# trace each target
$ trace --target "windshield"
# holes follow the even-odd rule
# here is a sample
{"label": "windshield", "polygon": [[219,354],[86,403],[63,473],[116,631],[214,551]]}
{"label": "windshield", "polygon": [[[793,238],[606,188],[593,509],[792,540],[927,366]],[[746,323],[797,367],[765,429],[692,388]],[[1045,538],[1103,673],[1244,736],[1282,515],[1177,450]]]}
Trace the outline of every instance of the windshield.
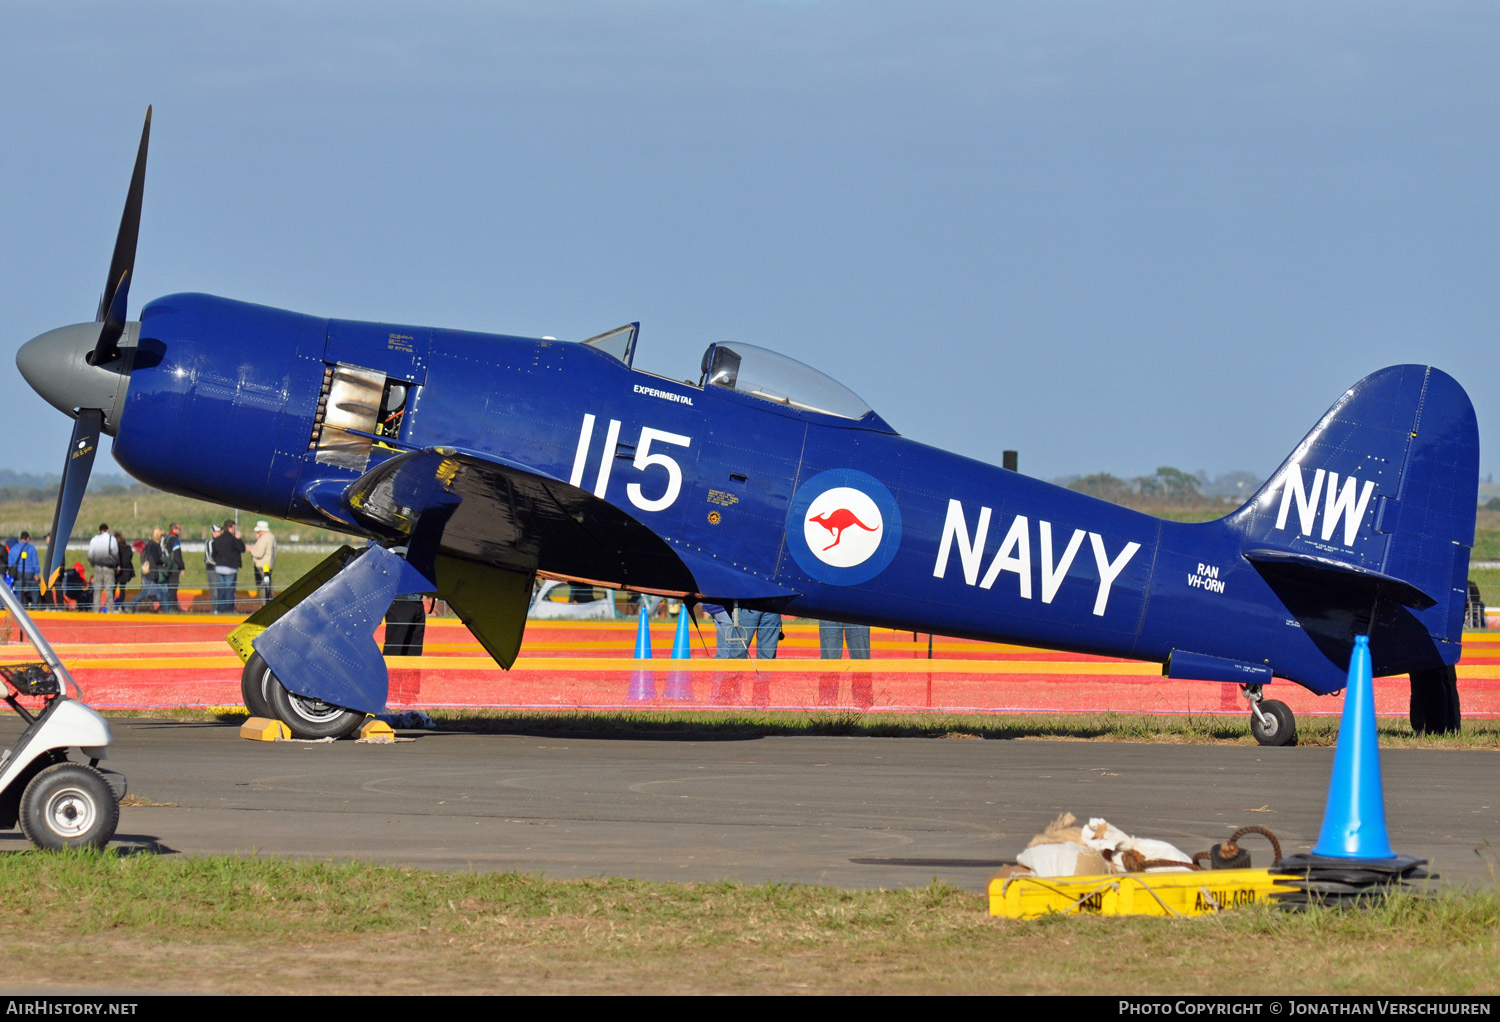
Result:
{"label": "windshield", "polygon": [[769,350],[742,343],[723,343],[710,346],[702,361],[703,386],[719,386],[793,408],[858,420],[873,410],[848,388],[810,366]]}
{"label": "windshield", "polygon": [[606,354],[622,362],[628,366],[632,364],[635,345],[639,329],[639,323],[631,323],[580,342]]}

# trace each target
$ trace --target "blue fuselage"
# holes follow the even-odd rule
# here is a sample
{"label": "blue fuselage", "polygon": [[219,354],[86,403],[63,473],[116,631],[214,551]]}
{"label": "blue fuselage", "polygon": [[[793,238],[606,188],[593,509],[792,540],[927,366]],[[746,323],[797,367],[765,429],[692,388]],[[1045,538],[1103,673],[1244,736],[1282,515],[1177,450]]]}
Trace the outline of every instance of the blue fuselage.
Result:
{"label": "blue fuselage", "polygon": [[[336,497],[365,470],[320,462],[314,444],[330,364],[357,366],[410,387],[398,433],[371,451],[369,467],[399,449],[452,446],[491,454],[593,493],[633,516],[676,548],[734,571],[767,593],[786,592],[779,606],[794,614],[1163,662],[1176,650],[1262,665],[1319,693],[1342,689],[1346,678],[1243,555],[1239,537],[1221,522],[1193,525],[1169,522],[905,439],[872,416],[857,421],[783,405],[727,389],[663,379],[580,344],[316,318],[199,295],[173,295],[151,303],[142,314],[141,340],[113,452],[126,471],[154,487],[258,513],[368,534]],[[852,489],[865,503],[839,499]]]}

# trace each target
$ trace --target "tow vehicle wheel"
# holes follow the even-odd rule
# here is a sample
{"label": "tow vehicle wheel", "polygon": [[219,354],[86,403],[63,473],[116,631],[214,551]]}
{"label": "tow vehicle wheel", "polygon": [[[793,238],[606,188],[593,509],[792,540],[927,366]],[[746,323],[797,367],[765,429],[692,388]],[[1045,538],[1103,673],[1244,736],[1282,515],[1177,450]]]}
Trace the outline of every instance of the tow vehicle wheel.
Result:
{"label": "tow vehicle wheel", "polygon": [[268,679],[274,680],[274,676],[258,652],[253,652],[243,669],[241,686],[242,690],[242,699],[250,715],[254,717],[271,718],[273,714],[265,694]]}
{"label": "tow vehicle wheel", "polygon": [[1288,746],[1296,744],[1296,731],[1294,715],[1287,705],[1277,700],[1261,700],[1258,707],[1265,718],[1264,721],[1252,711],[1250,723],[1251,731],[1257,742],[1263,746]]}
{"label": "tow vehicle wheel", "polygon": [[318,699],[293,693],[287,690],[269,669],[264,668],[264,692],[271,716],[285,723],[295,738],[307,739],[342,738],[354,732],[365,718],[364,713],[328,703]]}
{"label": "tow vehicle wheel", "polygon": [[119,807],[110,785],[99,772],[87,766],[73,763],[59,763],[43,770],[32,779],[23,792],[20,804],[19,821],[24,834],[39,848],[50,850],[81,847],[103,848],[113,836],[118,825]]}

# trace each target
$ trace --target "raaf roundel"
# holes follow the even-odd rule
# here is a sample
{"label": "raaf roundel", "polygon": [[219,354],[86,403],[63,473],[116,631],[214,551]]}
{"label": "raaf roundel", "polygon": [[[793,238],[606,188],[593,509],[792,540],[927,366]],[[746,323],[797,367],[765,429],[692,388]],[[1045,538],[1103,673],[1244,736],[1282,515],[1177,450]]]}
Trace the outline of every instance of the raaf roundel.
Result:
{"label": "raaf roundel", "polygon": [[[173,493],[367,537],[375,543],[345,566],[331,565],[253,618],[245,692],[306,737],[344,733],[385,704],[388,679],[371,631],[397,592],[435,593],[449,602],[499,663],[510,667],[520,645],[533,580],[539,575],[816,617],[1155,661],[1172,677],[1238,682],[1250,699],[1257,738],[1279,744],[1293,737],[1291,714],[1261,691],[1276,676],[1325,694],[1342,689],[1355,635],[1368,633],[1377,675],[1411,674],[1414,724],[1438,731],[1458,726],[1455,679],[1477,500],[1478,433],[1471,403],[1457,382],[1433,367],[1405,364],[1376,371],[1347,390],[1246,505],[1213,523],[1169,522],[905,439],[850,391],[805,364],[738,342],[710,345],[692,383],[635,369],[636,323],[579,343],[312,316],[200,294],[169,294],[125,318],[144,188],[149,111],[97,320],[54,329],[28,342],[16,357],[21,374],[48,402],[76,420],[52,534],[70,535],[100,432],[114,436],[113,456],[134,478]],[[64,543],[48,551],[48,575],[61,567]]]}
{"label": "raaf roundel", "polygon": [[846,507],[840,506],[830,512],[826,512],[809,518],[809,522],[814,523],[828,530],[834,537],[833,542],[822,549],[825,553],[840,543],[843,537],[843,531],[854,525],[868,532],[878,533],[880,529],[879,525],[867,525],[858,518],[855,513]]}

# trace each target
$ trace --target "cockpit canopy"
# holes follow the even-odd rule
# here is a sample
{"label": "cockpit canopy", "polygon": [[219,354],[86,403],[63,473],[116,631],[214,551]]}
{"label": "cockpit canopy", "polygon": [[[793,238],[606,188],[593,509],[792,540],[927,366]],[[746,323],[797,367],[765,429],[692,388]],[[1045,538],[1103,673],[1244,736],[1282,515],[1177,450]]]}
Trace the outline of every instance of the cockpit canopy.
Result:
{"label": "cockpit canopy", "polygon": [[[773,351],[752,345],[734,342],[713,344],[705,351],[700,368],[699,388],[720,387],[787,407],[858,421],[866,419],[869,426],[886,431],[890,429],[861,398],[843,385],[808,365]],[[632,368],[640,323],[631,323],[580,342]]]}
{"label": "cockpit canopy", "polygon": [[[885,432],[896,432],[848,387],[803,363],[770,350],[735,341],[728,344],[711,344],[703,355],[696,387],[718,387],[789,408],[852,420],[865,428]],[[640,323],[628,323],[578,342],[633,369]],[[686,386],[694,386],[693,381],[684,379]]]}
{"label": "cockpit canopy", "polygon": [[798,361],[770,350],[738,342],[712,344],[703,356],[700,385],[721,387],[789,407],[856,420],[861,419],[872,412],[870,406],[846,387],[822,373]]}

